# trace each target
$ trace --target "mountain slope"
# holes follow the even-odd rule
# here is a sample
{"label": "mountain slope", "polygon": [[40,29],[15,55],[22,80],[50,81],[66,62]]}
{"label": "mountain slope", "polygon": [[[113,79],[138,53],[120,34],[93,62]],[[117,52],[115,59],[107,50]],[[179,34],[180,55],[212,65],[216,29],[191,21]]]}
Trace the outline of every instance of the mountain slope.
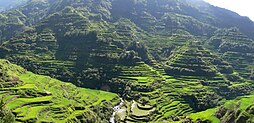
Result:
{"label": "mountain slope", "polygon": [[222,122],[223,123],[230,123],[234,122],[238,123],[253,122],[253,95],[249,95],[247,96],[239,97],[238,99],[234,100],[226,101],[226,103],[220,107],[212,109],[209,109],[205,111],[197,113],[194,113],[190,115],[190,119],[185,119],[185,121],[191,121],[191,119],[197,122],[201,122],[201,121],[205,122],[212,121],[212,123]]}
{"label": "mountain slope", "polygon": [[[69,83],[65,83],[55,79],[45,76],[37,75],[26,71],[22,68],[18,66],[11,64],[5,60],[0,60],[1,80],[1,88],[0,92],[1,102],[6,107],[12,111],[16,118],[16,121],[21,122],[105,122],[109,121],[111,114],[113,106],[117,104],[119,100],[118,96],[112,93],[82,88],[79,88]],[[100,113],[102,110],[104,113]]]}
{"label": "mountain slope", "polygon": [[253,81],[253,50],[254,42],[245,35],[240,32],[237,28],[232,28],[228,29],[222,29],[215,32],[215,35],[210,38],[208,43],[210,44],[210,49],[218,53],[224,59],[231,63],[235,70],[240,73],[241,76],[245,78],[252,79]]}
{"label": "mountain slope", "polygon": [[[193,113],[199,112],[222,105],[227,100],[231,100],[243,95],[252,94],[254,90],[253,81],[253,52],[253,22],[246,18],[227,10],[212,6],[200,0],[144,0],[140,1],[134,0],[31,0],[25,5],[14,10],[2,12],[0,16],[0,37],[2,42],[0,48],[0,57],[17,64],[35,73],[50,76],[65,81],[70,81],[77,86],[104,90],[119,93],[123,99],[120,112],[116,112],[118,122],[169,122],[180,121]],[[25,96],[34,96],[35,100],[40,100],[41,94],[45,94],[39,83],[60,98],[51,98],[52,94],[41,99],[47,107],[53,105],[53,108],[46,108],[44,113],[44,105],[36,105],[35,112],[42,108],[42,112],[38,111],[41,117],[29,117],[25,115],[30,107],[10,103],[9,107],[14,110],[19,121],[34,120],[44,121],[45,112],[51,117],[50,121],[79,121],[84,123],[87,118],[91,122],[95,120],[107,122],[110,114],[112,105],[111,100],[115,105],[119,100],[112,100],[116,95],[104,92],[100,93],[111,96],[103,97],[95,91],[78,88],[73,85],[64,83],[48,77],[28,73],[18,75],[24,85],[7,89],[22,90],[16,94],[23,94],[23,86],[34,91],[33,95]],[[69,102],[58,109],[54,109],[58,102]],[[99,97],[92,100],[86,93]],[[57,84],[50,87],[51,80]],[[23,102],[23,96],[17,103]],[[81,101],[89,97],[88,102]],[[28,104],[34,103],[32,98]],[[60,88],[60,93],[54,91]],[[49,110],[56,113],[48,113]],[[41,92],[37,94],[38,88]],[[39,81],[30,81],[35,79]],[[102,109],[97,106],[101,105]]]}
{"label": "mountain slope", "polygon": [[[193,1],[185,0],[180,1],[174,0],[157,0],[153,1],[149,0],[139,1],[139,2],[132,0],[87,0],[83,1],[75,0],[58,0],[54,1],[50,0],[33,0],[28,2],[25,6],[21,7],[18,10],[27,18],[21,21],[26,25],[33,25],[44,20],[54,13],[63,10],[65,7],[70,6],[76,8],[86,16],[88,16],[93,20],[97,20],[116,21],[120,18],[128,18],[140,27],[145,30],[150,32],[162,34],[170,34],[174,33],[178,30],[184,30],[189,32],[195,35],[207,35],[211,36],[214,31],[218,28],[223,28],[238,27],[240,31],[244,33],[253,39],[253,29],[254,25],[252,21],[246,17],[242,17],[235,13],[221,8],[215,7],[204,2],[200,0],[191,0]],[[15,11],[9,11],[4,13],[5,16],[8,16]],[[8,40],[10,37],[7,37]]]}

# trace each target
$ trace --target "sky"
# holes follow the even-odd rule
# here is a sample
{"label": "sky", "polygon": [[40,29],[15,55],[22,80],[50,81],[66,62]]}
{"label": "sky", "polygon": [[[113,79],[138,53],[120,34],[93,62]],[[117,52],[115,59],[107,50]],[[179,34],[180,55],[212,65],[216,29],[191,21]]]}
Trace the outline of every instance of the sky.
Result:
{"label": "sky", "polygon": [[207,2],[208,2],[213,5],[233,11],[243,16],[248,16],[253,22],[254,20],[254,0],[203,0]]}

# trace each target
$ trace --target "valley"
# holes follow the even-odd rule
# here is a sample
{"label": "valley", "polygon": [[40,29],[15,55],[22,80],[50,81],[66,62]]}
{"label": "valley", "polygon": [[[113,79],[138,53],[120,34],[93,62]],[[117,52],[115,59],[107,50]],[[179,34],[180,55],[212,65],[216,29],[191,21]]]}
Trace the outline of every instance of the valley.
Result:
{"label": "valley", "polygon": [[15,8],[0,12],[0,95],[0,116],[3,122],[20,122],[31,123],[35,122],[54,123],[152,123],[248,123],[254,122],[254,114],[253,110],[254,92],[254,22],[231,11],[213,6],[201,0],[30,0]]}

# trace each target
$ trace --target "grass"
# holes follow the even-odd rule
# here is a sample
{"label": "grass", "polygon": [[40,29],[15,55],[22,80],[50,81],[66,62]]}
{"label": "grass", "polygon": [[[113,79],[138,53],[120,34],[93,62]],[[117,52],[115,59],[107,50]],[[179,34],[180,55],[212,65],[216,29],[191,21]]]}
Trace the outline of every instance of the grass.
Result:
{"label": "grass", "polygon": [[23,117],[27,115],[27,112],[30,110],[28,110],[30,106],[24,106],[22,107],[17,109],[12,112],[18,113],[17,114],[18,117]]}
{"label": "grass", "polygon": [[29,98],[18,98],[8,103],[7,106],[8,107],[11,109],[13,109],[19,106],[20,106],[31,103],[41,103],[47,101],[51,101],[52,97],[53,96],[47,96],[43,97]]}
{"label": "grass", "polygon": [[208,120],[212,122],[213,123],[220,123],[220,121],[217,117],[213,116],[215,113],[217,109],[215,108],[213,109],[208,109],[208,110],[196,113],[190,114],[190,118],[194,120],[195,121],[198,119],[204,120]]}
{"label": "grass", "polygon": [[37,107],[32,107],[28,108],[28,112],[23,119],[26,120],[32,119],[35,118],[37,119],[38,118],[38,114],[41,114],[39,112],[44,109],[48,107],[49,106],[35,106]]}
{"label": "grass", "polygon": [[[225,101],[225,104],[223,106],[228,109],[232,110],[233,108],[236,112],[236,109],[234,108],[240,109],[241,111],[246,113],[245,111],[249,106],[253,105],[254,101],[254,95],[248,95],[250,96],[246,96],[240,97],[234,100],[229,100]],[[208,110],[196,113],[194,113],[190,114],[190,118],[194,120],[195,122],[198,119],[204,120],[208,120],[212,122],[213,123],[220,123],[220,120],[216,117],[214,116],[215,112],[219,109],[217,108],[211,108],[213,109],[208,109]],[[239,107],[234,107],[236,106],[238,106],[236,105],[240,104]]]}
{"label": "grass", "polygon": [[16,97],[16,95],[12,95],[10,96],[5,96],[7,97],[3,98],[3,102],[5,102],[11,99]]}
{"label": "grass", "polygon": [[25,84],[25,85],[17,87],[17,89],[27,89],[33,88],[37,87],[33,84]]}
{"label": "grass", "polygon": [[162,107],[161,109],[162,111],[167,109],[166,108],[170,107],[174,107],[178,105],[180,102],[178,101],[174,101],[168,105]]}
{"label": "grass", "polygon": [[[113,99],[115,97],[117,97],[117,95],[112,93],[98,90],[95,90],[83,88],[78,88],[73,85],[74,84],[68,83],[64,83],[58,80],[50,78],[46,76],[36,75],[34,77],[34,74],[30,72],[27,72],[27,73],[20,76],[20,79],[29,83],[41,84],[45,84],[45,86],[40,86],[46,89],[54,95],[60,95],[63,93],[67,93],[70,89],[73,90],[77,91],[77,96],[88,97],[91,99],[99,98],[99,102],[103,100],[109,101]],[[65,95],[67,96],[69,94]],[[62,90],[57,90],[60,89]],[[42,83],[43,82],[45,83]],[[76,89],[78,90],[75,90]]]}
{"label": "grass", "polygon": [[228,108],[232,108],[230,107],[237,104],[240,104],[240,108],[242,111],[246,109],[246,108],[254,103],[254,95],[250,95],[248,96],[244,96],[239,100],[233,100],[227,101],[224,105],[224,107]]}
{"label": "grass", "polygon": [[[118,95],[114,93],[77,87],[71,83],[65,82],[45,76],[35,74],[31,72],[27,72],[22,68],[12,64],[5,62],[5,60],[0,60],[0,64],[3,64],[4,68],[8,69],[10,75],[18,77],[22,83],[8,88],[3,88],[0,90],[1,96],[5,96],[4,101],[11,100],[5,105],[10,109],[17,114],[19,121],[27,122],[27,121],[32,119],[39,122],[49,121],[58,122],[65,122],[73,120],[77,120],[77,115],[85,118],[91,117],[90,114],[92,114],[96,119],[100,116],[94,111],[90,108],[97,106],[107,108],[113,108],[113,106],[120,102]],[[76,107],[80,107],[81,108],[76,110]]]}
{"label": "grass", "polygon": [[139,104],[136,103],[132,108],[132,114],[136,116],[145,116],[149,115],[150,111],[151,110],[145,110],[139,109],[137,105]]}

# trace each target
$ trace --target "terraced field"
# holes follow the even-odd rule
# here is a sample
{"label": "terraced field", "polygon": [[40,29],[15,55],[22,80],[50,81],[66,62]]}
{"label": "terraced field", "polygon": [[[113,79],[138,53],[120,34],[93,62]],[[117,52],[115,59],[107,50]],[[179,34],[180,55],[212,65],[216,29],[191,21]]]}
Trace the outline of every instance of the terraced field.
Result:
{"label": "terraced field", "polygon": [[[116,90],[122,94],[125,104],[122,108],[120,113],[117,114],[122,122],[146,122],[150,121],[157,122],[169,121],[171,122],[180,120],[192,113],[205,110],[217,106],[222,103],[224,98],[235,98],[227,95],[237,96],[242,94],[251,93],[252,87],[251,82],[247,81],[234,71],[231,65],[217,56],[202,47],[198,42],[193,41],[185,45],[179,45],[168,59],[161,63],[151,62],[150,65],[143,62],[135,62],[129,65],[116,65],[114,68],[120,72],[117,77],[120,81],[120,86]],[[87,89],[80,89],[71,84],[64,84],[59,81],[49,77],[36,75],[26,72],[27,73],[18,75],[20,82],[5,82],[1,90],[7,107],[11,109],[17,117],[17,121],[54,121],[58,122],[75,121],[87,122],[98,117],[105,117],[109,118],[112,114],[108,113],[102,115],[100,111],[105,109],[98,108],[98,105],[112,108],[106,108],[107,112],[113,112],[112,107],[119,102],[116,95],[110,93],[99,91],[94,91]],[[54,72],[59,72],[59,68],[68,69],[73,69],[77,64],[73,61],[50,60],[38,61],[35,60],[33,64],[40,64],[37,72],[45,74],[45,71]],[[92,117],[85,117],[88,113],[93,114]],[[65,71],[66,79],[69,79],[67,71]],[[112,95],[108,97],[104,96],[106,94]],[[109,48],[107,51],[114,51]],[[102,118],[101,121],[105,120],[110,121]],[[114,43],[111,48],[114,48]],[[28,111],[33,110],[32,113]],[[90,95],[95,95],[94,97]]]}
{"label": "terraced field", "polygon": [[[236,121],[240,123],[245,121],[253,122],[253,105],[249,106],[253,102],[252,97],[243,97],[239,100],[234,98],[254,93],[254,47],[253,34],[252,21],[247,18],[243,18],[232,12],[212,6],[199,0],[117,0],[30,0],[29,3],[12,10],[0,13],[0,58],[6,59],[10,61],[0,60],[0,105],[9,110],[15,115],[17,122],[70,122],[107,123],[111,121],[132,123],[141,122],[153,122],[157,123],[168,122],[207,122],[211,121],[215,123]],[[19,65],[33,72],[28,72],[24,69],[10,63]],[[107,92],[92,89],[99,89]]]}
{"label": "terraced field", "polygon": [[[4,73],[4,77],[2,73],[1,79],[7,77],[7,79],[1,82],[0,96],[3,104],[15,114],[17,122],[99,122],[104,120],[108,121],[112,111],[113,106],[120,102],[119,97],[115,94],[108,92],[101,91],[82,88],[79,88],[70,83],[66,83],[46,76],[38,75],[26,71],[22,68],[12,64],[11,65],[8,61],[2,60],[0,62],[0,69]],[[100,113],[104,111],[108,113]]]}
{"label": "terraced field", "polygon": [[[180,116],[189,113],[193,111],[188,104],[185,104],[184,100],[178,98],[177,92],[173,88],[167,87],[164,88],[168,76],[163,76],[160,72],[146,64],[140,61],[136,66],[130,67],[121,67],[122,71],[119,78],[127,80],[132,91],[128,93],[125,102],[125,106],[124,106],[126,118],[121,120],[128,122],[136,122],[143,121],[141,122],[154,121],[160,121],[164,120],[169,119],[173,116]],[[132,96],[134,100],[128,99],[129,96]],[[163,84],[162,86],[157,85],[158,83]],[[123,117],[123,114],[120,114],[120,117]],[[171,90],[173,92],[166,92]]]}
{"label": "terraced field", "polygon": [[216,108],[209,109],[205,111],[191,114],[190,117],[192,119],[195,121],[199,120],[204,121],[211,121],[212,123],[229,122],[236,122],[240,123],[249,122],[253,122],[253,111],[254,95],[249,95],[245,96],[236,98],[238,99],[233,100],[229,100],[225,101],[225,104],[220,107]]}
{"label": "terraced field", "polygon": [[[251,85],[251,82],[246,81],[245,79],[239,76],[237,72],[234,72],[232,68],[229,64],[200,46],[195,42],[192,44],[182,46],[182,48],[175,52],[177,55],[173,54],[169,61],[166,62],[166,67],[156,66],[152,67],[147,64],[140,62],[133,66],[118,66],[121,71],[119,78],[123,80],[127,86],[127,90],[124,91],[125,106],[123,108],[124,113],[119,113],[119,117],[121,117],[121,121],[134,122],[142,122],[151,121],[155,122],[170,121],[177,121],[184,118],[192,113],[205,110],[210,107],[214,107],[223,102],[222,99],[227,98],[228,94],[241,95],[241,93],[245,93],[247,92],[240,89],[244,88],[247,89],[245,85]],[[238,78],[232,81],[231,77]],[[252,86],[249,88],[251,91]]]}
{"label": "terraced field", "polygon": [[[239,30],[235,28],[230,28],[232,29],[226,29],[217,31],[214,36],[210,39],[210,43],[215,47],[211,48],[211,49],[217,52],[224,60],[228,61],[239,74],[242,77],[248,79],[252,79],[253,81],[253,57],[254,55],[253,48],[252,48],[254,44],[253,40],[249,39],[246,35],[242,34]],[[217,44],[215,43],[217,40]]]}

